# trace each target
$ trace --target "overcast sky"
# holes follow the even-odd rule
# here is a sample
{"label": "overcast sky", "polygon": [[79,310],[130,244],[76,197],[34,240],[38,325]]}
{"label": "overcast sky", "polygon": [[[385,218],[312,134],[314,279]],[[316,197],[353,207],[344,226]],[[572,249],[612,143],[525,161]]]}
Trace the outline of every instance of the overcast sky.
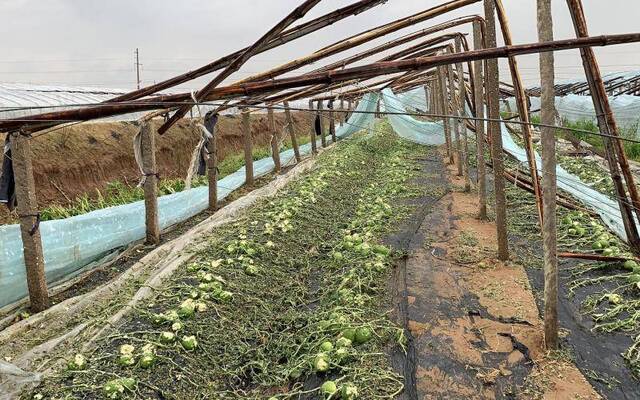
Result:
{"label": "overcast sky", "polygon": [[[140,50],[143,84],[149,84],[187,71],[252,43],[303,0],[4,0],[0,0],[0,36],[2,40],[3,56],[0,60],[0,82],[84,85],[130,89],[135,86],[134,51],[137,46]],[[423,10],[444,2],[440,0],[390,0],[383,5],[257,57],[232,78],[237,79],[307,54],[356,33]],[[636,32],[640,31],[640,2],[636,0],[584,0],[591,35]],[[502,0],[508,12],[515,43],[535,42],[537,38],[535,0]],[[596,49],[603,72],[640,69],[640,45],[626,45]],[[577,51],[556,53],[557,79],[583,76]],[[556,39],[575,37],[564,0],[553,0]],[[483,7],[479,3],[391,35],[378,43],[457,16],[480,13]],[[528,86],[537,82],[537,56],[520,57],[521,72]],[[356,0],[323,0],[305,19],[314,18],[334,9],[349,4]],[[194,81],[184,87],[196,89],[202,85],[202,81]],[[509,80],[505,73],[500,79]],[[347,57],[348,52],[336,58]]]}

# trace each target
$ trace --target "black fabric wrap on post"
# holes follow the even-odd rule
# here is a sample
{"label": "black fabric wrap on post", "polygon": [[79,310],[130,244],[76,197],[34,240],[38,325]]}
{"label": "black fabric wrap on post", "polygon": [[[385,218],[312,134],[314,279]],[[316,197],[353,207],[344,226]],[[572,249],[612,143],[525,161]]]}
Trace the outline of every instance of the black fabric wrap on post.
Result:
{"label": "black fabric wrap on post", "polygon": [[7,136],[4,148],[3,155],[2,172],[0,176],[0,203],[5,203],[9,210],[12,211],[17,205],[15,189],[15,180],[13,170],[13,165],[11,155],[9,134]]}
{"label": "black fabric wrap on post", "polygon": [[[198,176],[205,176],[207,169],[207,160],[208,154],[207,150],[208,146],[209,138],[207,137],[201,149],[200,153],[198,169]],[[215,127],[218,121],[218,114],[212,110],[207,113],[204,118],[204,125],[206,129],[212,136],[215,135]]]}
{"label": "black fabric wrap on post", "polygon": [[317,113],[315,119],[314,127],[315,129],[316,136],[321,136],[322,134],[321,118],[319,114],[320,113]]}

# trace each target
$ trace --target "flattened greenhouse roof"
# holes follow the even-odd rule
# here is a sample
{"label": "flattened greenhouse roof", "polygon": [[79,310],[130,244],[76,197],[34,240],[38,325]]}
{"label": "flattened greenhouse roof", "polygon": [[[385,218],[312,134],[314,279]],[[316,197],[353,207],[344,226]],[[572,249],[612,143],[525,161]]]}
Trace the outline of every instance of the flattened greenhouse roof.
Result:
{"label": "flattened greenhouse roof", "polygon": [[[73,105],[78,106],[103,102],[128,92],[126,89],[99,88],[93,87],[82,87],[51,85],[37,85],[17,83],[0,83],[0,118],[4,119],[13,118],[20,118],[51,111],[60,111],[73,108]],[[133,120],[140,116],[139,113],[114,117],[107,120]]]}

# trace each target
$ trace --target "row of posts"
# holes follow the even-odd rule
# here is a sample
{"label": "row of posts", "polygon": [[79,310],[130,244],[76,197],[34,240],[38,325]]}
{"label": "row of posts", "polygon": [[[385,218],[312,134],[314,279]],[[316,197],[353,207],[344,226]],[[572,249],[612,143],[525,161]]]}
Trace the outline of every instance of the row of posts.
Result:
{"label": "row of posts", "polygon": [[[39,227],[40,218],[38,209],[31,153],[31,135],[21,132],[11,133],[11,150],[16,184],[17,210],[19,216],[30,303],[32,310],[38,312],[51,307],[47,285],[41,235]],[[146,234],[146,244],[157,245],[161,243],[161,232],[159,220],[158,197],[159,174],[156,156],[157,150],[157,133],[150,121],[142,120],[140,128],[140,152],[142,156],[142,163]],[[345,122],[347,113],[351,110],[344,109],[345,103],[341,100],[341,108],[338,112],[331,109],[323,111],[322,100],[310,101],[310,110],[321,119],[321,141],[323,148],[328,146],[328,137],[333,142],[337,141],[335,121]],[[217,135],[212,131],[213,137],[206,142],[209,210],[214,211],[218,209],[218,198]],[[255,182],[253,162],[253,143],[251,121],[251,114],[248,109],[241,109],[245,160],[246,186],[253,186]],[[280,158],[281,138],[277,131],[273,107],[268,107],[267,113],[271,150],[276,173],[281,172],[282,166]],[[300,162],[302,158],[291,110],[288,102],[283,102],[285,128],[290,140],[296,162]],[[313,155],[317,154],[316,131],[312,122],[310,133],[310,139]],[[328,135],[325,127],[325,120],[329,121]]]}

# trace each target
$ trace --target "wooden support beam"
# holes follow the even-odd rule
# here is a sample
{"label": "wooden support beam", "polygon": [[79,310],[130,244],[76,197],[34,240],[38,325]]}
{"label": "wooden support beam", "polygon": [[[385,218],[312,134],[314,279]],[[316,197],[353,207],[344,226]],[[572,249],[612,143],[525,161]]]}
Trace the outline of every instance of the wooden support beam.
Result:
{"label": "wooden support beam", "polygon": [[146,243],[152,245],[158,245],[160,242],[160,232],[158,208],[158,173],[156,159],[156,135],[150,121],[144,120],[141,126],[141,145],[142,165],[144,176],[144,182],[143,186],[144,192],[146,232]]}
{"label": "wooden support beam", "polygon": [[336,112],[334,110],[334,106],[332,101],[330,104],[331,106],[328,111],[329,125],[329,133],[332,139],[332,143],[336,143],[337,141],[335,126],[335,120],[337,116]]}
{"label": "wooden support beam", "polygon": [[[442,66],[438,68],[438,74],[439,78],[438,83],[438,112],[443,115],[448,115],[448,103],[446,67]],[[450,119],[447,117],[443,117],[443,125],[446,147],[446,154],[451,165],[453,162],[453,155],[451,139]]]}
{"label": "wooden support beam", "polygon": [[296,70],[303,66],[308,65],[320,60],[345,51],[400,30],[437,17],[466,6],[479,2],[480,0],[451,0],[443,4],[438,5],[418,13],[366,31],[349,38],[341,40],[320,50],[314,52],[308,55],[266,71],[246,78],[236,83],[243,83],[268,79]]}
{"label": "wooden support beam", "polygon": [[[640,239],[634,217],[629,204],[633,205],[636,215],[640,220],[640,199],[637,187],[626,156],[623,145],[619,137],[619,132],[608,98],[600,70],[594,51],[590,48],[582,48],[581,53],[585,72],[593,100],[599,127],[601,133],[615,137],[613,138],[603,138],[611,172],[626,230],[628,242],[636,252],[640,252]],[[581,0],[567,0],[577,37],[582,38],[588,37],[588,28]],[[620,174],[621,169],[629,194],[628,198]]]}
{"label": "wooden support beam", "polygon": [[[273,49],[326,27],[346,18],[357,15],[363,12],[382,4],[386,3],[387,0],[360,0],[350,5],[336,10],[317,18],[287,30],[281,33],[267,44],[260,49],[260,53]],[[196,69],[169,79],[109,100],[109,102],[118,102],[129,101],[142,98],[161,91],[184,83],[198,78],[228,66],[236,59],[250,48],[244,48]]]}
{"label": "wooden support beam", "polygon": [[318,111],[316,110],[315,109],[313,100],[309,100],[309,108],[310,112],[313,117],[310,132],[310,142],[312,150],[312,155],[316,155],[318,153],[317,148],[316,135],[315,126],[316,118]]}
{"label": "wooden support beam", "polygon": [[[446,113],[452,116],[454,139],[455,137],[455,152],[457,160],[456,167],[457,165],[457,176],[463,176],[462,155],[462,147],[460,135],[460,120],[455,117],[459,116],[459,107],[457,99],[458,98],[455,86],[455,78],[453,70],[453,64],[449,64],[447,67],[447,79],[449,90],[448,104],[446,108]],[[453,142],[452,144],[452,151],[453,149]],[[451,161],[453,164],[453,159]]]}
{"label": "wooden support beam", "polygon": [[[483,65],[483,61],[478,60],[473,62],[474,66],[473,71],[475,85],[474,86],[474,95],[475,113],[478,120],[475,121],[476,135],[477,169],[478,182],[477,186],[479,203],[479,209],[478,218],[484,220],[488,220],[487,209],[487,194],[486,169],[484,156],[485,150],[484,146],[485,140],[485,125],[483,120],[485,113]],[[474,46],[474,50],[480,50],[484,48],[483,44],[484,40],[482,32],[483,31],[480,20],[473,23]]]}
{"label": "wooden support beam", "polygon": [[213,114],[206,114],[204,122],[205,126],[213,136],[207,141],[206,148],[208,154],[207,163],[208,192],[209,196],[209,211],[216,211],[218,207],[218,196],[217,185],[218,177],[217,154],[217,134],[218,128],[216,123],[214,124],[211,118],[215,117],[217,122],[217,115]]}
{"label": "wooden support beam", "polygon": [[273,108],[268,108],[268,118],[269,128],[271,135],[271,140],[270,140],[272,156],[274,163],[275,172],[278,173],[282,170],[281,169],[280,150],[278,134],[277,133]]}
{"label": "wooden support beam", "polygon": [[[471,189],[469,174],[468,153],[468,146],[467,131],[464,119],[459,119],[458,122],[459,130],[462,142],[461,149],[461,160],[459,161],[461,166],[465,184],[464,189],[468,193]],[[461,117],[465,115],[465,108],[466,86],[464,78],[463,64],[459,61],[456,65],[457,84],[458,88],[456,101],[458,106],[457,114]],[[455,51],[459,53],[463,51],[462,46],[462,35],[457,35],[455,39]]]}
{"label": "wooden support beam", "polygon": [[46,281],[44,260],[41,236],[39,228],[40,216],[37,207],[35,184],[33,173],[31,145],[30,137],[19,133],[11,136],[11,154],[13,165],[17,203],[17,210],[20,222],[20,228],[24,255],[24,259],[31,309],[37,313],[50,307],[50,303]]}
{"label": "wooden support beam", "polygon": [[242,117],[242,124],[244,143],[245,169],[245,184],[248,186],[254,186],[253,152],[252,136],[251,127],[251,116],[248,109],[241,109]]}
{"label": "wooden support beam", "polygon": [[[335,71],[308,74],[287,78],[261,81],[215,88],[206,100],[211,101],[262,95],[288,89],[314,85],[331,84],[364,79],[414,70],[423,70],[453,63],[500,58],[511,56],[598,46],[608,46],[618,44],[640,42],[640,32],[631,34],[611,35],[576,39],[560,40],[548,43],[534,43],[466,52],[461,54],[450,54],[371,64]],[[104,104],[96,106],[39,114],[29,116],[28,122],[21,118],[0,120],[0,131],[15,131],[20,129],[39,130],[69,122],[82,121],[148,110],[161,109],[191,101],[191,93],[178,93],[178,94],[158,96],[126,103]]]}
{"label": "wooden support beam", "polygon": [[[534,184],[535,196],[540,225],[541,227],[543,222],[542,201],[542,195],[540,187],[540,180],[538,175],[538,171],[532,137],[533,128],[530,124],[529,106],[525,91],[524,85],[519,72],[517,60],[514,56],[509,56],[508,60],[514,88],[516,102],[520,119],[524,124],[521,128],[522,133],[529,166]],[[504,41],[507,46],[513,45],[513,42],[505,9],[501,0],[495,0],[497,12],[501,27]]]}
{"label": "wooden support beam", "polygon": [[322,100],[317,102],[318,108],[318,114],[320,118],[321,136],[321,144],[323,148],[326,148],[328,144],[326,139],[325,122],[324,114],[323,109],[323,104]]}
{"label": "wooden support beam", "polygon": [[427,113],[432,114],[431,109],[431,93],[430,89],[429,84],[425,84],[423,87],[425,99],[426,109],[422,111],[424,111]]}
{"label": "wooden support beam", "polygon": [[[244,51],[227,66],[211,81],[194,95],[197,101],[204,101],[210,93],[214,89],[227,78],[240,69],[247,61],[260,52],[270,42],[278,37],[282,32],[296,21],[302,18],[314,7],[322,0],[305,0],[301,5],[297,7],[289,14],[252,45]],[[174,114],[158,129],[158,133],[162,135],[181,118],[185,116],[192,107],[191,105],[184,105],[176,110]]]}
{"label": "wooden support beam", "polygon": [[[507,232],[506,201],[504,177],[503,145],[502,140],[500,123],[498,121],[500,117],[499,102],[499,72],[497,59],[488,59],[487,61],[485,82],[488,106],[488,117],[493,120],[488,123],[488,133],[491,137],[492,157],[492,161],[494,173],[494,185],[497,235],[498,247],[498,258],[504,261],[508,260],[509,256]],[[495,11],[496,7],[495,0],[484,0],[485,17],[486,25],[486,48],[491,49],[497,46],[496,32]]]}
{"label": "wooden support beam", "polygon": [[289,106],[289,103],[285,101],[283,104],[284,105],[287,128],[289,133],[293,148],[296,161],[299,162],[302,160],[297,139],[295,129],[294,123]]}
{"label": "wooden support beam", "polygon": [[[545,302],[544,309],[545,343],[548,350],[554,350],[558,348],[558,334],[559,330],[558,315],[558,276],[556,202],[557,190],[556,161],[556,141],[554,128],[541,127],[543,188],[543,223],[542,227],[544,262],[544,290]],[[554,125],[555,121],[555,96],[554,57],[553,53],[542,53],[540,57],[541,87],[542,91],[541,108],[541,122],[549,126]],[[553,22],[551,8],[551,0],[537,0],[537,21],[539,42],[546,42],[553,41]]]}

